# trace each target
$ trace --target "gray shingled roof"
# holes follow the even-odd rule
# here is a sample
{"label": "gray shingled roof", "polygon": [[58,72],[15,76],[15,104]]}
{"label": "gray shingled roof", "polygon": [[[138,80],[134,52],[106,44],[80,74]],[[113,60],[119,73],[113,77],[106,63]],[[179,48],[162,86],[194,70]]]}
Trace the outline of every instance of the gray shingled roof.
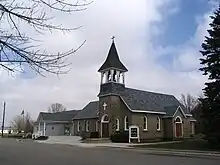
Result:
{"label": "gray shingled roof", "polygon": [[99,72],[100,72],[106,69],[112,68],[116,68],[126,72],[127,71],[128,71],[127,69],[122,63],[119,58],[115,45],[114,41],[111,46],[107,57],[105,61],[98,71]]}
{"label": "gray shingled roof", "polygon": [[179,106],[180,105],[172,105],[174,106],[170,106],[164,107],[164,108],[166,112],[166,116],[169,117],[173,116]]}
{"label": "gray shingled roof", "polygon": [[[176,98],[172,95],[153,92],[139,90],[130,88],[125,88],[123,85],[111,83],[110,84],[102,84],[107,86],[109,85],[110,88],[106,88],[106,90],[101,92],[99,96],[107,94],[116,95],[120,96],[125,102],[129,107],[130,109],[135,110],[148,111],[161,112],[165,112],[167,116],[171,116],[175,113],[177,109],[180,105],[185,113],[185,109]],[[80,119],[93,118],[98,117],[99,103],[98,101],[93,101],[86,105],[74,118],[75,119]],[[111,88],[111,91],[107,90]]]}
{"label": "gray shingled roof", "polygon": [[98,117],[99,107],[99,101],[94,101],[89,103],[73,118],[76,119],[83,119],[90,118],[94,118]]}
{"label": "gray shingled roof", "polygon": [[81,112],[78,110],[70,110],[72,111],[67,111],[54,113],[40,112],[39,116],[41,116],[44,121],[72,121],[72,118],[77,115],[77,113]]}
{"label": "gray shingled roof", "polygon": [[118,93],[124,100],[132,110],[142,110],[151,111],[166,112],[166,110],[164,107],[170,106],[179,105],[179,103],[177,99],[172,95],[157,93],[145,91],[137,90],[138,89],[125,88],[125,90],[123,91],[119,91]]}
{"label": "gray shingled roof", "polygon": [[[181,106],[184,112],[186,112],[184,107],[182,107],[179,101],[172,95],[159,93],[146,91],[129,88],[124,87],[122,84],[110,83],[108,84],[102,84],[103,88],[102,88],[100,93],[99,96],[107,94],[114,94],[119,95],[132,110],[152,111],[159,112],[165,112],[171,114],[171,111],[174,111],[175,107]],[[171,109],[167,108],[171,106]]]}

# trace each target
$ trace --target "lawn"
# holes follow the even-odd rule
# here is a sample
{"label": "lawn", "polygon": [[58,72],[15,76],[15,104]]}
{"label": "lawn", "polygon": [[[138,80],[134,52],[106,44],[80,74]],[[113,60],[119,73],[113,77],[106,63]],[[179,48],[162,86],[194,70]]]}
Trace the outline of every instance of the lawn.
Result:
{"label": "lawn", "polygon": [[154,148],[171,149],[188,150],[192,150],[209,151],[220,151],[220,150],[214,149],[209,148],[207,141],[203,140],[183,140],[185,141],[174,143],[159,144],[147,145],[142,145],[136,146],[134,147],[143,148]]}

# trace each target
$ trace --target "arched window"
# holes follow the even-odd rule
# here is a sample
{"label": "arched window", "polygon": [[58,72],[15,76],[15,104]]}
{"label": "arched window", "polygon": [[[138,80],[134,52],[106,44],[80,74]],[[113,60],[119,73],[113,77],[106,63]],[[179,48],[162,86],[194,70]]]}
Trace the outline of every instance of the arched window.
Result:
{"label": "arched window", "polygon": [[103,123],[108,123],[109,121],[108,115],[106,114],[102,116],[101,121]]}
{"label": "arched window", "polygon": [[147,116],[144,116],[144,130],[147,131],[148,129],[148,123]]}
{"label": "arched window", "polygon": [[96,125],[95,126],[96,132],[98,132],[98,126],[99,128],[98,121],[96,121]]}
{"label": "arched window", "polygon": [[120,129],[120,123],[119,119],[116,119],[116,131],[119,131]]}
{"label": "arched window", "polygon": [[124,130],[128,130],[129,125],[128,118],[129,117],[125,116],[124,121]]}
{"label": "arched window", "polygon": [[78,121],[77,126],[77,130],[79,133],[80,129],[80,121]]}
{"label": "arched window", "polygon": [[88,133],[89,129],[89,121],[86,121],[86,130]]}
{"label": "arched window", "polygon": [[182,123],[182,120],[178,115],[175,120],[175,123]]}
{"label": "arched window", "polygon": [[161,129],[161,121],[160,117],[157,117],[157,124],[156,122],[157,126],[157,131],[160,131]]}

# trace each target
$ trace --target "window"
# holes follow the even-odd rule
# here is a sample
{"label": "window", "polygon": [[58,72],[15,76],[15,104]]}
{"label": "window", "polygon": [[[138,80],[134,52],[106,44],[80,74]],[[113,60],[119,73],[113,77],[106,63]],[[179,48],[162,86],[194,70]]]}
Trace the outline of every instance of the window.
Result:
{"label": "window", "polygon": [[52,127],[52,130],[54,130],[54,127]]}
{"label": "window", "polygon": [[148,129],[148,123],[147,116],[144,116],[144,131],[147,131]]}
{"label": "window", "polygon": [[96,132],[98,132],[98,129],[99,125],[97,120],[96,122],[96,126],[95,124]]}
{"label": "window", "polygon": [[116,131],[119,131],[120,126],[119,128],[119,124],[120,125],[119,119],[116,119]]}
{"label": "window", "polygon": [[80,121],[78,121],[77,127],[78,133],[80,130]]}
{"label": "window", "polygon": [[89,121],[86,121],[86,130],[88,133],[89,129]]}
{"label": "window", "polygon": [[125,115],[124,122],[124,130],[128,130],[129,125],[128,121],[128,117],[126,116]]}
{"label": "window", "polygon": [[179,116],[177,117],[176,118],[175,122],[178,123],[182,123],[182,121],[180,117]]}
{"label": "window", "polygon": [[161,122],[160,119],[161,121],[160,117],[157,117],[157,131],[160,131],[161,129]]}

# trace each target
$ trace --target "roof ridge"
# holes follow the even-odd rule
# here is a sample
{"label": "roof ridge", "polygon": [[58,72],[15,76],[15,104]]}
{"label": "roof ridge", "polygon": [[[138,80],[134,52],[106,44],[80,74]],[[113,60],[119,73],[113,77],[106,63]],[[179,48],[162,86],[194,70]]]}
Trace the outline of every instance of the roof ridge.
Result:
{"label": "roof ridge", "polygon": [[126,89],[134,90],[142,92],[146,92],[154,94],[164,95],[171,96],[175,97],[175,96],[171,94],[163,93],[156,92],[143,90],[134,88],[130,88],[126,87]]}

